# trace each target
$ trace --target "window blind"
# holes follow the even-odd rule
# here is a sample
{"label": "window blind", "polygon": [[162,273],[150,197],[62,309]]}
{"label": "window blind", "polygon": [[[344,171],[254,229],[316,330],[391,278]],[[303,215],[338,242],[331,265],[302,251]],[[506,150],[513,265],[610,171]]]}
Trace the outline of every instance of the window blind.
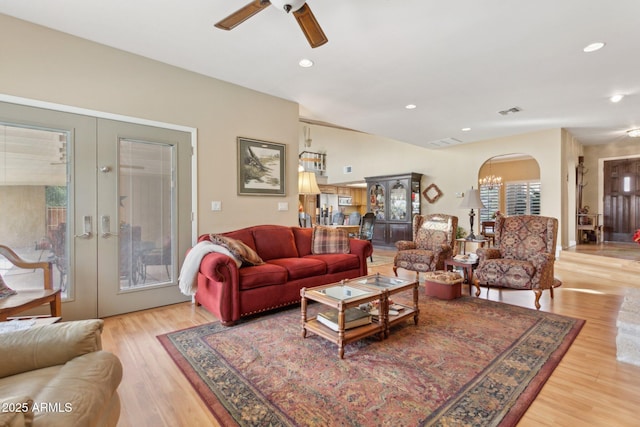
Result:
{"label": "window blind", "polygon": [[497,187],[489,188],[488,186],[480,185],[480,197],[482,201],[486,208],[480,210],[480,221],[488,221],[492,220],[495,212],[499,210],[500,201],[499,198],[499,188]]}
{"label": "window blind", "polygon": [[506,211],[507,215],[522,215],[527,214],[536,215],[540,214],[540,182],[521,182],[519,183],[507,183],[505,188],[506,206]]}

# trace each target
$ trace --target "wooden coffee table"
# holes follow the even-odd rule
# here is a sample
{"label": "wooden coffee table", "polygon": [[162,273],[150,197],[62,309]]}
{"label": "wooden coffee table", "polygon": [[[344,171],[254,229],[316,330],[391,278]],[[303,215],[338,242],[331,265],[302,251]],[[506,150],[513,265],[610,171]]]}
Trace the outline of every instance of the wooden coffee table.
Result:
{"label": "wooden coffee table", "polygon": [[[338,345],[338,353],[340,358],[344,358],[344,346],[349,343],[376,334],[380,334],[380,338],[384,340],[384,322],[376,322],[350,329],[345,329],[344,321],[346,309],[377,300],[382,307],[384,300],[384,292],[348,282],[344,281],[312,288],[301,288],[302,337],[306,338],[307,332],[310,331]],[[332,308],[338,310],[338,331],[334,331],[319,322],[315,317],[310,319],[307,318],[307,300],[315,301]]]}
{"label": "wooden coffee table", "polygon": [[[417,325],[419,315],[418,300],[418,282],[389,277],[376,274],[312,288],[302,288],[301,296],[302,337],[306,338],[307,332],[310,331],[338,345],[338,352],[341,360],[344,356],[344,346],[349,343],[372,335],[379,334],[381,339],[387,338],[391,326],[411,317]],[[344,324],[345,310],[378,300],[378,319],[370,324],[349,329],[345,329]],[[308,300],[316,301],[324,305],[338,310],[338,331],[334,331],[319,322],[315,317],[307,318],[307,304]],[[397,313],[389,314],[390,309],[389,304],[390,296],[408,290],[413,290],[413,301],[411,306],[402,305]]]}

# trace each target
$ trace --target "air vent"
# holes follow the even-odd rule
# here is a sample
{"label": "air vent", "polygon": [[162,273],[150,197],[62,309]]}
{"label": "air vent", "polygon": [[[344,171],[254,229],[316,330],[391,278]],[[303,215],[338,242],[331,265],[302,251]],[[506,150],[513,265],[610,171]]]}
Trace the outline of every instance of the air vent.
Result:
{"label": "air vent", "polygon": [[348,174],[352,173],[352,166],[344,166],[343,171],[344,174]]}
{"label": "air vent", "polygon": [[512,113],[516,113],[522,111],[522,109],[521,108],[516,106],[517,107],[512,107],[512,108],[500,111],[498,113],[504,116],[505,116]]}
{"label": "air vent", "polygon": [[427,146],[431,148],[440,148],[447,147],[460,144],[464,142],[462,141],[452,137],[448,137],[450,138],[445,138],[433,141],[427,142]]}

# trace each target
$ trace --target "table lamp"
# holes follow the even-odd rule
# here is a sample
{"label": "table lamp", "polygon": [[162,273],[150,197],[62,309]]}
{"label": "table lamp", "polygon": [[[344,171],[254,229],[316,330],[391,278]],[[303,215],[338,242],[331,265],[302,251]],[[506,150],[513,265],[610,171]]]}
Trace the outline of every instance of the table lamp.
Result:
{"label": "table lamp", "polygon": [[472,188],[464,194],[464,199],[458,208],[465,209],[470,209],[469,218],[470,216],[470,232],[466,239],[467,240],[476,240],[476,236],[475,236],[473,231],[474,219],[475,214],[473,209],[480,209],[485,207],[480,197],[480,191]]}
{"label": "table lamp", "polygon": [[316,180],[316,176],[314,172],[301,171],[303,172],[299,172],[298,186],[298,190],[299,194],[304,196],[304,203],[301,221],[300,220],[300,225],[305,227],[310,226],[311,221],[309,216],[309,223],[307,226],[307,216],[306,212],[307,206],[307,195],[316,195],[321,193]]}

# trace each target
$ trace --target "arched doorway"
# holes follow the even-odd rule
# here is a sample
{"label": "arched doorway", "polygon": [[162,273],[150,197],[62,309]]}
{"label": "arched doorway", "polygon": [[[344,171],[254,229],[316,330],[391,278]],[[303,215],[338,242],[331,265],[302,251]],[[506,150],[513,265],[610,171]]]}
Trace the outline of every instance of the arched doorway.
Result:
{"label": "arched doorway", "polygon": [[540,214],[541,189],[540,184],[540,168],[538,163],[532,156],[520,153],[514,153],[495,156],[486,160],[479,170],[478,177],[478,185],[483,203],[487,207],[480,210],[480,221],[491,221],[498,211],[507,215],[530,214]]}

